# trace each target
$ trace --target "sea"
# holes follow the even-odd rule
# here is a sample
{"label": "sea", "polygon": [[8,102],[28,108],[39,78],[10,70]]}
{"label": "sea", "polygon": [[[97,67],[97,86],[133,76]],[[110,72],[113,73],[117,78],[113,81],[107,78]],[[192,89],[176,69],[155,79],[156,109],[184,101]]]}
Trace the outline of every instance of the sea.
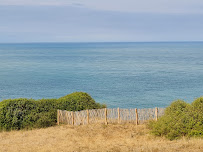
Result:
{"label": "sea", "polygon": [[203,96],[203,42],[119,42],[111,43],[106,43],[15,43],[0,44],[0,101],[12,98],[31,98],[35,99],[50,98],[58,98],[74,92],[86,92],[92,96],[96,102],[105,104],[110,108],[144,108],[165,107],[169,105],[172,101],[180,99],[190,103],[200,96]]}

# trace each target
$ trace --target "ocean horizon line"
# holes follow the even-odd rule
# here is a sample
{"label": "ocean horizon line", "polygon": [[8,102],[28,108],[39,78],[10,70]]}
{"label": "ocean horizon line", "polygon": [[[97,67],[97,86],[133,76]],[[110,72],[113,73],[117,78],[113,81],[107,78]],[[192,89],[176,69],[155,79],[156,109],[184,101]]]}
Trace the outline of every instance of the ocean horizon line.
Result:
{"label": "ocean horizon line", "polygon": [[69,44],[67,43],[74,44],[78,44],[76,43],[80,44],[78,43],[83,44],[94,44],[99,43],[97,44],[108,43],[202,43],[203,41],[203,40],[199,41],[94,41],[96,42],[92,41],[83,41],[79,42],[81,41],[73,42],[75,41],[71,42],[67,42],[69,41],[65,42],[55,41],[51,42],[47,41],[46,43],[46,41],[42,42],[0,42],[0,44],[50,44],[48,43],[57,44]]}

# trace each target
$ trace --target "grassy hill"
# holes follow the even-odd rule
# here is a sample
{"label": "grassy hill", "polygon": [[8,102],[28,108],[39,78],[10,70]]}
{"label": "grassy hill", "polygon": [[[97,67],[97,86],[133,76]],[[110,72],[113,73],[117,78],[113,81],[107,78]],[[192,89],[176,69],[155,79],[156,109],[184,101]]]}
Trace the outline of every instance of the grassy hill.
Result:
{"label": "grassy hill", "polygon": [[17,151],[26,152],[28,151],[33,152],[40,151],[44,152],[67,151],[87,152],[92,151],[102,151],[117,152],[121,151],[144,152],[172,152],[176,151],[181,152],[202,152],[203,146],[203,139],[196,138],[192,138],[188,139],[187,138],[183,138],[176,140],[171,141],[163,137],[157,137],[150,134],[150,130],[144,125],[122,124],[124,125],[114,124],[105,125],[103,124],[90,124],[92,125],[77,126],[73,127],[64,125],[46,128],[30,130],[26,131],[26,130],[15,131],[5,132],[0,132],[0,151],[3,152],[13,152]]}

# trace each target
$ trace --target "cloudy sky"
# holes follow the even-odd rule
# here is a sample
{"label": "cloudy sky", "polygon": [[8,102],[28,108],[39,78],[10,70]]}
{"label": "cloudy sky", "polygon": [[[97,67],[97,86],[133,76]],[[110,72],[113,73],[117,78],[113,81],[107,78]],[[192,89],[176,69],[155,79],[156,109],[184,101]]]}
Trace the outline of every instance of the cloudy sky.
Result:
{"label": "cloudy sky", "polygon": [[0,0],[0,43],[9,42],[89,42],[136,41],[203,41],[203,0],[132,0]]}

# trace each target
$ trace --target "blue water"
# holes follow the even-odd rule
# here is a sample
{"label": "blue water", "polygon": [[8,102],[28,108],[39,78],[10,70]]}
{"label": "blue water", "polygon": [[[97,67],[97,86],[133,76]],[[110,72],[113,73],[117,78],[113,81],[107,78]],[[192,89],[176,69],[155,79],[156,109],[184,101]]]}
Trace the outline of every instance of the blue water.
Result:
{"label": "blue water", "polygon": [[182,99],[191,103],[194,99],[203,95],[203,42],[186,42],[174,43],[170,42],[166,43],[156,43],[50,43],[16,44],[0,44],[0,100],[11,98],[18,98],[22,97],[38,99],[43,98],[57,98],[76,91],[83,91],[88,93],[98,102],[107,104],[108,107],[133,108],[141,108],[164,107],[170,104],[173,100]]}

